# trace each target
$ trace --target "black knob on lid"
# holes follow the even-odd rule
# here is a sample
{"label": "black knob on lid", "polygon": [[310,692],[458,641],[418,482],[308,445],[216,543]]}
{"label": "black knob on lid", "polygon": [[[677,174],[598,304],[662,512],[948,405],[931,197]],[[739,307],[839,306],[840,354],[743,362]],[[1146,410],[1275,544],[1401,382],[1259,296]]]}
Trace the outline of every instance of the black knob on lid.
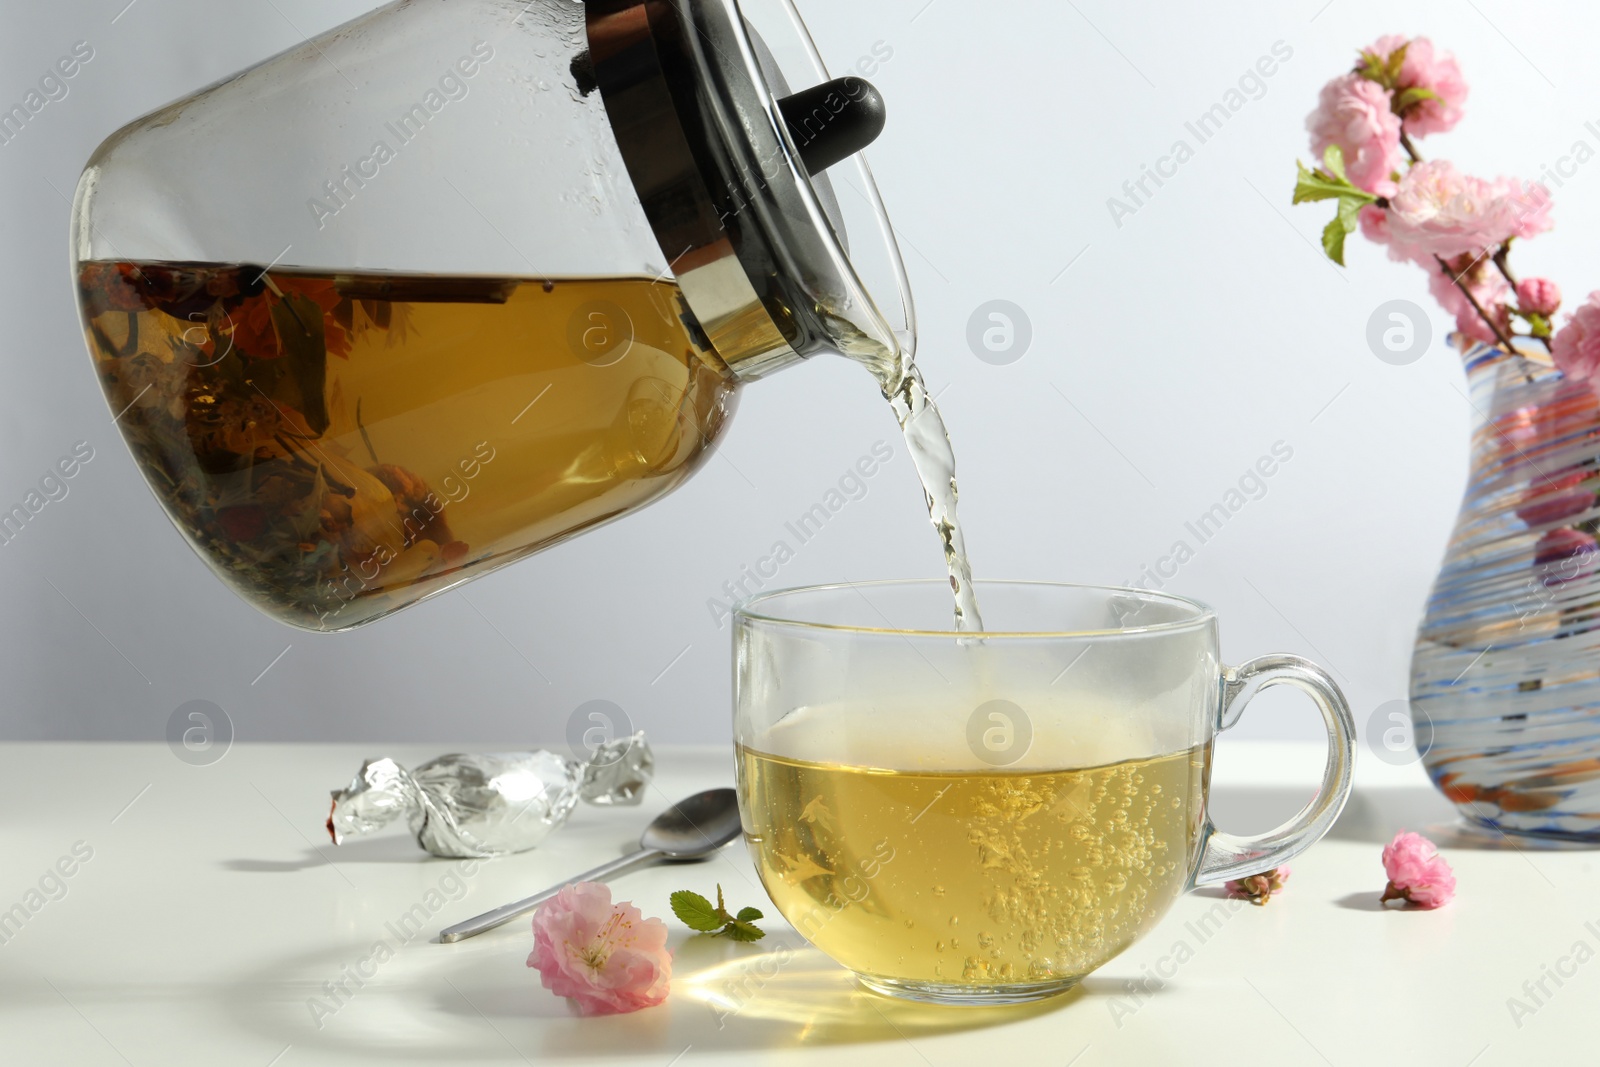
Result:
{"label": "black knob on lid", "polygon": [[885,105],[880,94],[870,83],[859,77],[846,76],[795,93],[779,100],[778,106],[809,175],[815,175],[872,143],[884,128],[886,119]]}

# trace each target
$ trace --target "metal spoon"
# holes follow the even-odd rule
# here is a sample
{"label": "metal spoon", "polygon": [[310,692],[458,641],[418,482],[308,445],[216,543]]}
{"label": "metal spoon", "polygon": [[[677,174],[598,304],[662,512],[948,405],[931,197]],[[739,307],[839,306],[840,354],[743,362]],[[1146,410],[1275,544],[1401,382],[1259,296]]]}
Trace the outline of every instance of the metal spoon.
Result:
{"label": "metal spoon", "polygon": [[741,828],[736,791],[730,788],[718,788],[696,794],[683,800],[658,816],[644,831],[640,839],[640,849],[530,897],[508,904],[442,930],[439,936],[440,943],[452,943],[494,928],[531,911],[572,882],[605,880],[665,861],[681,862],[703,860],[739,835]]}

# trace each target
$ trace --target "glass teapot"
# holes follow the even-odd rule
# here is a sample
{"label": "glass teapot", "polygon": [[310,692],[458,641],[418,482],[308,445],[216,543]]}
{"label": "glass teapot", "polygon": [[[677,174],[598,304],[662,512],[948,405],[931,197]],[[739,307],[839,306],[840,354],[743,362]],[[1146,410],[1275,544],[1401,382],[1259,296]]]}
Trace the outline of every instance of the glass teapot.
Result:
{"label": "glass teapot", "polygon": [[309,630],[342,630],[373,620],[651,502],[681,483],[706,459],[732,413],[737,387],[823,350],[911,351],[913,312],[902,263],[861,149],[883,129],[884,106],[863,71],[831,80],[789,0],[470,0],[399,0],[130,124],[105,141],[84,169],[73,210],[72,252],[87,340],[114,416],[154,493],[201,557],[244,598],[280,620]]}

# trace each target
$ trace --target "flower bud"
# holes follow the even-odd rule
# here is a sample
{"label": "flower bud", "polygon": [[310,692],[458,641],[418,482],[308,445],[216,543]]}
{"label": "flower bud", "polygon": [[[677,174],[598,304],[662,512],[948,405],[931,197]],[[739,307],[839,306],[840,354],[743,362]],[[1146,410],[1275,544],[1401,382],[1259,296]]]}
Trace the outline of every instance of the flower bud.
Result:
{"label": "flower bud", "polygon": [[1517,286],[1517,298],[1519,309],[1525,314],[1536,314],[1549,318],[1560,307],[1561,295],[1558,285],[1549,279],[1538,277],[1529,277],[1521,280]]}

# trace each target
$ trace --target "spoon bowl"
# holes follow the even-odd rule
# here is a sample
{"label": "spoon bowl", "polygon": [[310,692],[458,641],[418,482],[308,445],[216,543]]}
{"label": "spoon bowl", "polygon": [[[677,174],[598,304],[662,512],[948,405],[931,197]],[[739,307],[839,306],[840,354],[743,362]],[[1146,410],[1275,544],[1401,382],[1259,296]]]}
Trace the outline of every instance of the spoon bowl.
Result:
{"label": "spoon bowl", "polygon": [[730,788],[718,788],[705,791],[686,798],[660,814],[647,826],[640,838],[641,848],[658,852],[668,859],[678,861],[703,859],[740,835],[742,831],[736,791]]}

